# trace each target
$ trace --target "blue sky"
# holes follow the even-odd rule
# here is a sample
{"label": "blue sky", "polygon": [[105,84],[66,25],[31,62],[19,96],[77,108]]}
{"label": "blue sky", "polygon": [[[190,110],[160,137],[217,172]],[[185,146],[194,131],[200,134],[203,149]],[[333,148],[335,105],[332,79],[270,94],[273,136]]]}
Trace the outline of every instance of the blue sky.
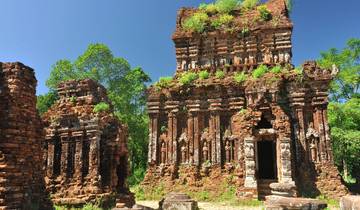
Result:
{"label": "blue sky", "polygon": [[[20,61],[35,69],[38,82],[38,95],[47,92],[45,82],[49,75],[51,66],[58,60],[65,58],[73,60],[83,53],[89,43],[103,43],[109,46],[115,55],[126,58],[133,67],[141,66],[151,77],[155,81],[161,76],[168,76],[173,74],[175,70],[175,53],[171,35],[175,28],[176,12],[181,6],[196,6],[203,2],[211,2],[207,0],[97,0],[1,0],[0,62]],[[360,0],[294,0],[295,4],[292,15],[294,24],[293,45],[293,64],[298,65],[306,60],[316,59],[321,51],[334,47],[340,48],[344,47],[346,40],[350,38],[360,38]]]}

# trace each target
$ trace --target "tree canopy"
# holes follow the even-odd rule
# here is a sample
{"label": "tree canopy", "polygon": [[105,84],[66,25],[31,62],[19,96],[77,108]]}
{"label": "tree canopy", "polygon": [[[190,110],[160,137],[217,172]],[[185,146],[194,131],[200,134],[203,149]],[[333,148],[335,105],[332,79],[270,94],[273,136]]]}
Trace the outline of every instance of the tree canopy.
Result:
{"label": "tree canopy", "polygon": [[321,58],[318,62],[322,68],[331,68],[334,63],[341,70],[337,76],[331,86],[331,100],[334,101],[348,100],[352,98],[359,98],[360,84],[360,39],[351,39],[347,42],[347,46],[342,50],[340,50],[333,48],[326,52],[321,52]]}
{"label": "tree canopy", "polygon": [[354,182],[353,177],[357,177],[358,181],[360,181],[360,158],[360,99],[359,95],[360,77],[360,39],[350,39],[344,49],[340,50],[333,48],[325,52],[321,53],[321,58],[318,62],[322,68],[331,68],[334,63],[339,69],[339,73],[331,84],[330,93],[330,103],[328,109],[328,116],[331,129],[331,135],[333,143],[334,158],[336,163],[342,171],[345,181],[350,182]]}
{"label": "tree canopy", "polygon": [[90,44],[85,52],[81,55],[73,62],[65,59],[57,61],[52,67],[49,79],[45,83],[50,89],[50,93],[38,97],[38,108],[40,113],[44,112],[53,104],[56,99],[56,87],[62,82],[67,80],[91,78],[99,82],[107,89],[108,97],[113,103],[115,115],[123,122],[127,124],[129,128],[129,138],[128,145],[130,156],[130,164],[131,170],[134,175],[130,177],[129,182],[133,184],[140,181],[145,172],[147,160],[147,156],[148,120],[145,110],[146,99],[145,97],[146,83],[150,82],[150,78],[140,67],[132,68],[128,62],[123,58],[115,57],[107,46],[102,44]]}

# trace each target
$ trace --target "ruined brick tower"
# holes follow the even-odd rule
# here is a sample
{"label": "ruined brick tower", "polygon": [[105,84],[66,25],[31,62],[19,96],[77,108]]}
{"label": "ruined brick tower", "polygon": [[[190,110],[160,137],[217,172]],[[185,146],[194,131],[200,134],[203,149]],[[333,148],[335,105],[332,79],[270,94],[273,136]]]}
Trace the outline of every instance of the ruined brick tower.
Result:
{"label": "ruined brick tower", "polygon": [[41,120],[37,113],[36,106],[36,96],[35,94],[37,82],[35,78],[33,69],[30,68],[20,63],[0,63],[0,209],[50,209],[51,205],[46,199],[45,189],[44,172],[42,168],[42,144],[43,134]]}
{"label": "ruined brick tower", "polygon": [[[114,116],[112,106],[106,94],[106,89],[93,80],[87,79],[86,80],[65,82],[60,84],[57,90],[59,95],[59,99],[44,116],[43,119],[46,125],[45,150],[47,188],[52,195],[52,199],[55,204],[80,205],[91,202],[93,203],[100,199],[110,202],[115,198],[120,203],[124,203],[130,207],[134,204],[134,199],[125,182],[128,174],[127,127],[119,122],[117,118]],[[96,105],[101,104],[105,105],[96,111]]]}
{"label": "ruined brick tower", "polygon": [[[202,191],[206,185],[206,177],[213,177],[213,182],[222,177],[236,177],[234,183],[239,197],[261,197],[271,194],[294,196],[306,195],[310,192],[317,194],[321,193],[334,197],[346,193],[333,162],[330,134],[327,120],[328,88],[337,69],[322,69],[314,62],[306,62],[301,69],[295,69],[291,63],[292,51],[291,37],[293,28],[284,0],[269,0],[265,5],[272,17],[266,20],[259,18],[259,10],[231,11],[234,19],[230,25],[217,30],[208,23],[203,33],[192,32],[184,30],[184,22],[199,9],[183,8],[178,13],[176,30],[173,36],[176,50],[177,70],[173,80],[166,85],[150,87],[148,93],[148,108],[150,120],[149,129],[149,152],[148,159],[149,167],[143,185],[155,185],[161,182],[169,182],[172,186],[185,185]],[[206,70],[211,76],[196,79],[187,84],[181,82],[182,77],[190,72],[197,74]],[[216,13],[208,13],[210,22],[217,17]],[[257,76],[255,72],[265,68],[264,75]],[[235,79],[242,73],[243,80]],[[224,76],[217,76],[217,72],[223,72]]]}

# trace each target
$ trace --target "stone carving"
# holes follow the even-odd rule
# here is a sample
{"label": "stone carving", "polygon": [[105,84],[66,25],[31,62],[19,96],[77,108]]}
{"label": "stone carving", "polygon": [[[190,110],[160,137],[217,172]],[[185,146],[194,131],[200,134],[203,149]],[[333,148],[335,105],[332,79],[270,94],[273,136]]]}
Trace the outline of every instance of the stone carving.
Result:
{"label": "stone carving", "polygon": [[164,140],[161,145],[161,163],[164,164],[166,163],[166,155],[167,151]]}
{"label": "stone carving", "polygon": [[[80,205],[89,202],[95,202],[98,198],[107,199],[111,199],[112,193],[119,202],[124,203],[130,208],[134,202],[134,197],[129,191],[125,182],[128,172],[127,162],[128,156],[127,145],[127,127],[119,122],[112,114],[111,103],[107,97],[105,88],[92,80],[86,80],[76,81],[72,80],[67,82],[61,83],[58,88],[59,99],[43,117],[45,128],[45,149],[47,177],[47,189],[52,192],[52,199],[55,204],[64,205]],[[97,113],[94,110],[94,106],[101,102],[108,103],[111,109]]]}
{"label": "stone carving", "polygon": [[319,142],[319,136],[318,132],[314,129],[313,123],[312,121],[309,125],[308,132],[307,130],[306,137],[307,138],[309,145],[310,153],[310,157],[313,162],[318,162],[319,160],[318,156]]}
{"label": "stone carving", "polygon": [[271,64],[273,61],[273,55],[269,48],[266,48],[264,56],[264,60],[263,58],[265,64]]}
{"label": "stone carving", "polygon": [[206,140],[204,143],[203,149],[202,147],[203,153],[203,160],[205,161],[209,161],[209,150]]}
{"label": "stone carving", "polygon": [[181,163],[188,163],[189,159],[188,158],[188,140],[186,136],[186,132],[182,133],[179,139],[179,140],[181,147]]}

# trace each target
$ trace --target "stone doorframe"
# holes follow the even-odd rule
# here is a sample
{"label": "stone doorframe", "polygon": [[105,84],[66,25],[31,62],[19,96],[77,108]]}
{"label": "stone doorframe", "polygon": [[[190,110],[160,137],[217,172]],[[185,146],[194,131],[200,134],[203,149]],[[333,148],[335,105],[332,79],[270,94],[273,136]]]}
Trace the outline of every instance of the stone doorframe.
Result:
{"label": "stone doorframe", "polygon": [[[277,142],[277,154],[278,180],[279,183],[295,184],[292,178],[291,161],[291,145],[290,138],[281,138],[279,144]],[[256,138],[253,136],[249,136],[244,138],[245,163],[245,178],[244,187],[256,189],[257,188],[256,167],[256,154],[255,148]]]}

